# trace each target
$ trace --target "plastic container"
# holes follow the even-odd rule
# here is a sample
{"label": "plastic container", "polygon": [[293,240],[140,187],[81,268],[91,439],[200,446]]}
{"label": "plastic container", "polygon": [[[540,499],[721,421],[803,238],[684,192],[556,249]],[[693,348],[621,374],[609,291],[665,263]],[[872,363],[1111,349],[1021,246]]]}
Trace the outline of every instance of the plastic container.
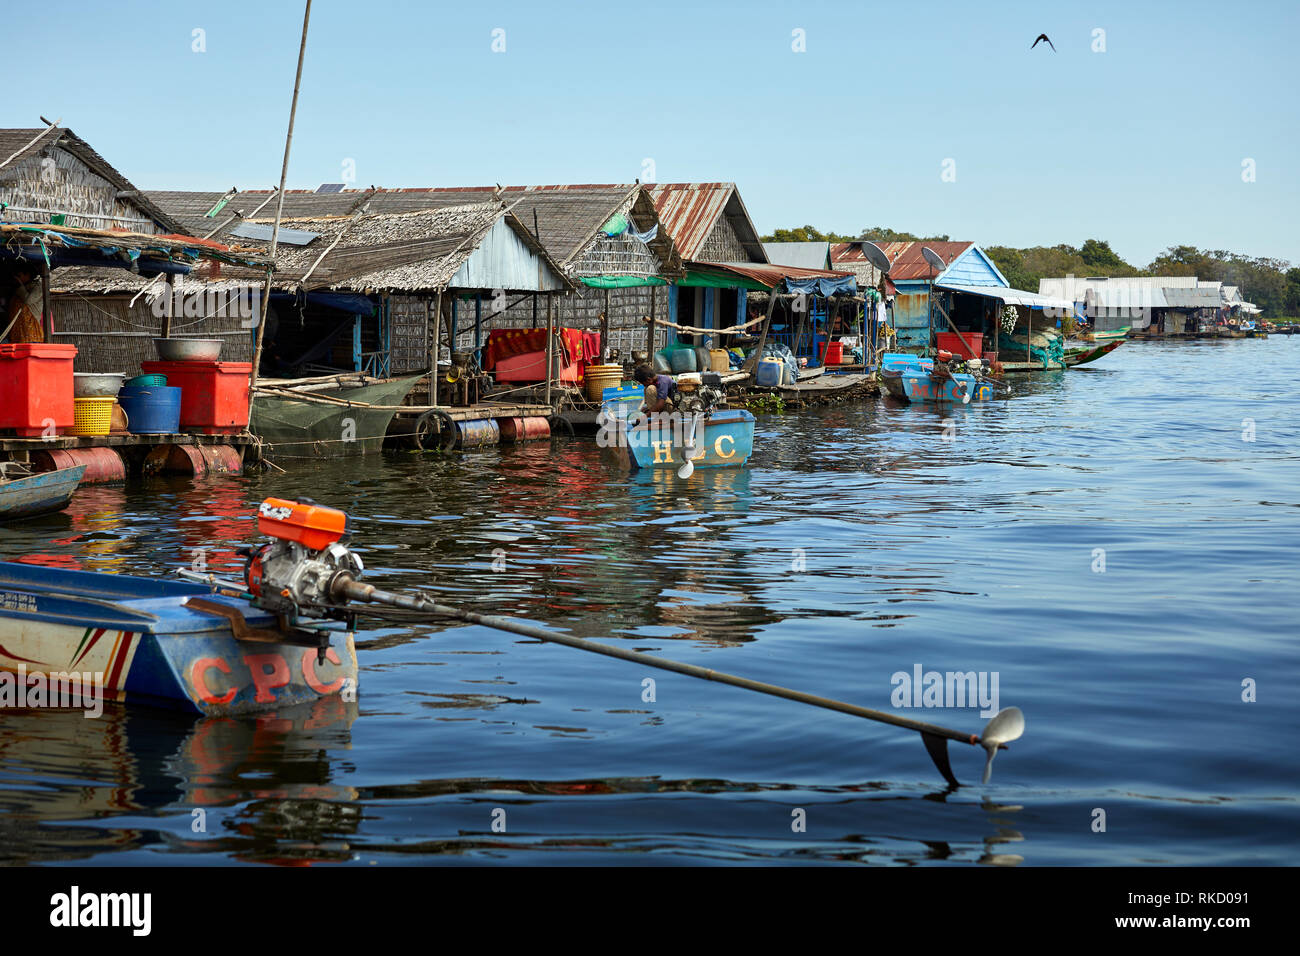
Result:
{"label": "plastic container", "polygon": [[713,349],[710,351],[711,361],[710,369],[714,372],[725,373],[730,370],[730,357],[728,352],[723,349]]}
{"label": "plastic container", "polygon": [[662,351],[655,351],[652,363],[654,370],[658,373],[667,374],[671,372],[671,366],[669,361]]}
{"label": "plastic container", "polygon": [[148,386],[159,387],[166,386],[167,382],[166,376],[161,374],[144,374],[126,380],[122,385],[130,387],[144,387]]}
{"label": "plastic container", "polygon": [[112,422],[112,411],[117,399],[111,397],[82,397],[74,399],[74,423],[68,434],[80,436],[104,436],[110,433]]}
{"label": "plastic container", "polygon": [[8,430],[24,437],[47,435],[50,428],[57,434],[75,424],[73,363],[78,350],[71,344],[13,343],[0,345],[0,430]]}
{"label": "plastic container", "polygon": [[843,347],[841,342],[836,341],[828,342],[823,360],[823,364],[828,365],[838,365],[843,363]]}
{"label": "plastic container", "polygon": [[124,386],[117,397],[128,417],[130,434],[171,434],[179,431],[182,399],[182,389],[178,387],[128,387]]}
{"label": "plastic container", "polygon": [[705,347],[697,347],[694,349],[696,356],[696,366],[695,371],[706,372],[711,370],[712,362],[712,353],[710,349]]}
{"label": "plastic container", "polygon": [[143,372],[163,377],[170,385],[181,389],[180,428],[211,434],[228,434],[241,432],[249,424],[249,404],[248,385],[252,365],[246,362],[185,361],[181,362],[142,362],[141,368]]}
{"label": "plastic container", "polygon": [[682,347],[673,350],[668,357],[671,372],[676,374],[697,371],[697,357],[694,349],[690,347]]}
{"label": "plastic container", "polygon": [[774,387],[781,384],[785,365],[782,361],[775,359],[759,359],[756,377],[756,384],[761,387]]}
{"label": "plastic container", "polygon": [[960,335],[952,332],[936,332],[936,343],[939,350],[948,351],[961,358],[977,358],[982,356],[983,336],[977,332],[964,333]]}

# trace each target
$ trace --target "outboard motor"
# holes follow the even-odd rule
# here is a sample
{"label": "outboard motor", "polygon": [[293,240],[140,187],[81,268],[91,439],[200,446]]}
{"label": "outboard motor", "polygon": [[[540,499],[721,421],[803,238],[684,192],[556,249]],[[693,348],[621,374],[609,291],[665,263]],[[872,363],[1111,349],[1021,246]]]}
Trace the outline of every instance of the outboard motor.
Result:
{"label": "outboard motor", "polygon": [[246,583],[256,605],[293,621],[300,616],[320,618],[340,616],[332,606],[338,600],[337,587],[344,575],[353,580],[364,570],[361,558],[340,542],[346,531],[346,516],[343,511],[318,505],[309,499],[292,500],[268,498],[259,507],[258,530],[272,538],[271,542],[253,550],[246,566]]}

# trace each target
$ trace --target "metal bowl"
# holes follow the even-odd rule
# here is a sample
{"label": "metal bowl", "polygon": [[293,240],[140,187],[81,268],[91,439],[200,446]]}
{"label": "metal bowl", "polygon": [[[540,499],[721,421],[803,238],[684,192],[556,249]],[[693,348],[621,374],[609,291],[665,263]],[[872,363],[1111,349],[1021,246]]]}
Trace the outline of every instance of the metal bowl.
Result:
{"label": "metal bowl", "polygon": [[116,396],[123,383],[125,375],[117,373],[94,373],[74,372],[74,397],[83,398],[111,397]]}
{"label": "metal bowl", "polygon": [[153,341],[159,358],[163,361],[217,361],[224,343],[219,339],[170,338],[154,338]]}

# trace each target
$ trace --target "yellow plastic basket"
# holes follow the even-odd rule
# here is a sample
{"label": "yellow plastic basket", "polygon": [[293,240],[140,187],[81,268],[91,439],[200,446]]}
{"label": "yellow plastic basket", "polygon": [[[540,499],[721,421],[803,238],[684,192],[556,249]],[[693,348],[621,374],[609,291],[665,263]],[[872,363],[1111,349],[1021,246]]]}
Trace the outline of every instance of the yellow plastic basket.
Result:
{"label": "yellow plastic basket", "polygon": [[114,397],[74,398],[74,424],[69,434],[79,436],[106,436],[110,433],[113,407],[116,401]]}

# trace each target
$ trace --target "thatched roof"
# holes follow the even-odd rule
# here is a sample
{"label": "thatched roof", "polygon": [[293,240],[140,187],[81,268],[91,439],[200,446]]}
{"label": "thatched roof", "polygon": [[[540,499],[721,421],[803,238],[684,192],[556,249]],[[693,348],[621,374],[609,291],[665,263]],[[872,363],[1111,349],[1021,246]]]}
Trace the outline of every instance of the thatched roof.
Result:
{"label": "thatched roof", "polygon": [[[560,186],[375,189],[353,189],[332,193],[291,190],[285,191],[283,217],[348,216],[364,206],[369,213],[404,213],[501,200],[531,235],[535,223],[542,245],[563,271],[569,272],[599,237],[600,228],[617,213],[628,214],[638,231],[647,231],[660,222],[654,203],[645,186],[634,184]],[[274,217],[274,191],[252,190],[235,193],[214,216],[205,215],[226,195],[218,192],[150,192],[149,197],[181,220],[190,231],[202,236],[221,226],[220,236],[236,226],[241,216],[258,218]],[[662,228],[649,244],[668,277],[682,274],[682,260],[667,229]]]}
{"label": "thatched roof", "polygon": [[156,222],[162,232],[175,234],[186,232],[180,222],[132,184],[102,156],[69,129],[51,126],[44,129],[0,129],[0,183],[10,175],[27,159],[53,147],[63,149],[81,161],[96,174],[113,185],[117,190]]}
{"label": "thatched roof", "polygon": [[[405,213],[356,212],[351,215],[292,216],[281,219],[281,228],[312,232],[318,236],[305,245],[279,244],[276,253],[275,288],[361,292],[429,293],[445,288],[499,220],[504,222],[532,252],[540,256],[557,279],[567,287],[573,286],[560,268],[499,200]],[[99,269],[63,269],[54,274],[56,290],[100,293],[137,291],[147,283]],[[195,271],[194,276],[207,282],[212,290],[265,279],[263,271],[237,267]],[[265,255],[269,254],[269,241],[240,237],[239,242]],[[245,221],[270,227],[274,220],[260,216]]]}

